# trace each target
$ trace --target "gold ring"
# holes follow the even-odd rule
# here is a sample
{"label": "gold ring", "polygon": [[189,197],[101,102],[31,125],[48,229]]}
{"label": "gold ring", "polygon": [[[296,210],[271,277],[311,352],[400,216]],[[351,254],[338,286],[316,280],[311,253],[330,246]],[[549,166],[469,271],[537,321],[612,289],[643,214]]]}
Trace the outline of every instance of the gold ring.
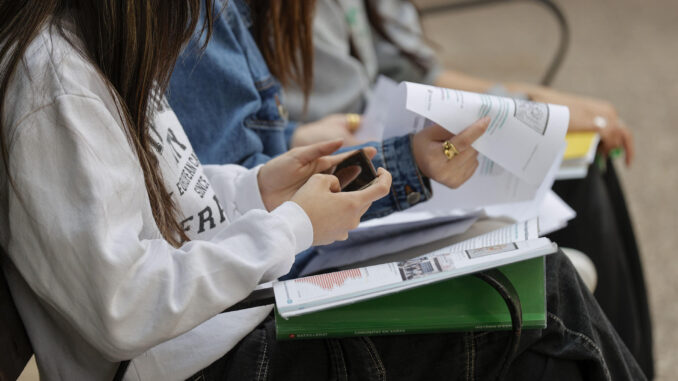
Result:
{"label": "gold ring", "polygon": [[358,130],[360,126],[361,122],[361,115],[353,113],[347,113],[349,114],[345,114],[346,118],[347,125],[350,132],[354,132]]}
{"label": "gold ring", "polygon": [[449,141],[444,141],[442,144],[443,152],[448,159],[448,160],[453,158],[460,153],[454,145]]}

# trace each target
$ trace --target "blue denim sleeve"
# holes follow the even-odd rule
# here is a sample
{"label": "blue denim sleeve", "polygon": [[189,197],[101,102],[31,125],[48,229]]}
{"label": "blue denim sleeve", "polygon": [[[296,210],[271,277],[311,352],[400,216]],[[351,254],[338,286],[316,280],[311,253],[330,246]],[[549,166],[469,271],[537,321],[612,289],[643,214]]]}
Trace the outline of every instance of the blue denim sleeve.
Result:
{"label": "blue denim sleeve", "polygon": [[270,74],[235,3],[229,0],[226,11],[216,11],[212,37],[204,51],[200,51],[201,41],[197,36],[193,38],[178,60],[171,78],[168,93],[168,100],[186,132],[195,151],[203,164],[239,164],[250,168],[266,162],[271,158],[287,151],[287,142],[296,125],[287,121],[280,106],[281,96],[280,85]]}
{"label": "blue denim sleeve", "polygon": [[380,143],[376,142],[367,143],[359,146],[343,148],[341,152],[348,151],[368,146],[375,147],[378,152],[372,160],[375,168],[383,167],[392,174],[392,185],[390,194],[383,198],[374,202],[369,209],[363,216],[361,220],[366,220],[385,216],[394,212],[404,210],[429,199],[432,195],[430,180],[422,175],[415,162],[411,147],[411,134],[387,139]]}

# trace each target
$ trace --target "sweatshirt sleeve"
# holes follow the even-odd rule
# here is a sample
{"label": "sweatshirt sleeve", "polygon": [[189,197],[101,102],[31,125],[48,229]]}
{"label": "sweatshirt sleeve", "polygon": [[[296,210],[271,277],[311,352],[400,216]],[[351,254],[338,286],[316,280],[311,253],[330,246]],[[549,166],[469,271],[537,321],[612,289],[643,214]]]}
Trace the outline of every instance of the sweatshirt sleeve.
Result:
{"label": "sweatshirt sleeve", "polygon": [[[258,183],[258,175],[260,168],[264,165],[259,165],[251,169],[247,169],[237,165],[205,165],[203,168],[205,174],[211,183],[218,198],[223,200],[228,199],[233,200],[233,203],[239,207],[236,213],[241,214],[253,209],[257,209],[266,210],[260,191]],[[229,216],[232,218],[237,216]]]}
{"label": "sweatshirt sleeve", "polygon": [[[206,241],[194,240],[176,248],[168,244],[159,234],[151,213],[143,176],[137,160],[120,126],[100,100],[81,96],[62,95],[51,104],[32,113],[19,124],[9,149],[11,173],[15,187],[9,193],[10,238],[7,249],[12,261],[35,293],[54,311],[75,327],[86,340],[112,360],[129,359],[160,343],[190,330],[248,295],[258,284],[285,274],[292,265],[295,253],[311,245],[312,228],[304,210],[289,201],[270,213],[256,208],[245,212]],[[240,170],[224,168],[223,173]]]}

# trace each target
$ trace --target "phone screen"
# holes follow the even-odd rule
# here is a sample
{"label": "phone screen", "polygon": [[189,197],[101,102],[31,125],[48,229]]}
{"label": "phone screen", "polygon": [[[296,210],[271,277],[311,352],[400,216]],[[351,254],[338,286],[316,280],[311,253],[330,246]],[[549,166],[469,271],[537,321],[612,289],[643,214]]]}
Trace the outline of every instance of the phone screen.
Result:
{"label": "phone screen", "polygon": [[340,181],[342,191],[354,191],[363,189],[370,185],[377,177],[376,171],[371,161],[367,156],[362,149],[350,155],[350,156],[337,165],[333,173]]}

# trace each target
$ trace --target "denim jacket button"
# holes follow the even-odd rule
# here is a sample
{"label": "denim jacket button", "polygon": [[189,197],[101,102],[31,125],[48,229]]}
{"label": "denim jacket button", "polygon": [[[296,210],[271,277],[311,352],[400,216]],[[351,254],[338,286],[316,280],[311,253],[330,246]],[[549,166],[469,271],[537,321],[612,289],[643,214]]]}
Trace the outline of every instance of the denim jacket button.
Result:
{"label": "denim jacket button", "polygon": [[408,194],[407,195],[407,201],[409,205],[414,205],[418,203],[421,199],[421,194],[418,192],[412,192]]}

